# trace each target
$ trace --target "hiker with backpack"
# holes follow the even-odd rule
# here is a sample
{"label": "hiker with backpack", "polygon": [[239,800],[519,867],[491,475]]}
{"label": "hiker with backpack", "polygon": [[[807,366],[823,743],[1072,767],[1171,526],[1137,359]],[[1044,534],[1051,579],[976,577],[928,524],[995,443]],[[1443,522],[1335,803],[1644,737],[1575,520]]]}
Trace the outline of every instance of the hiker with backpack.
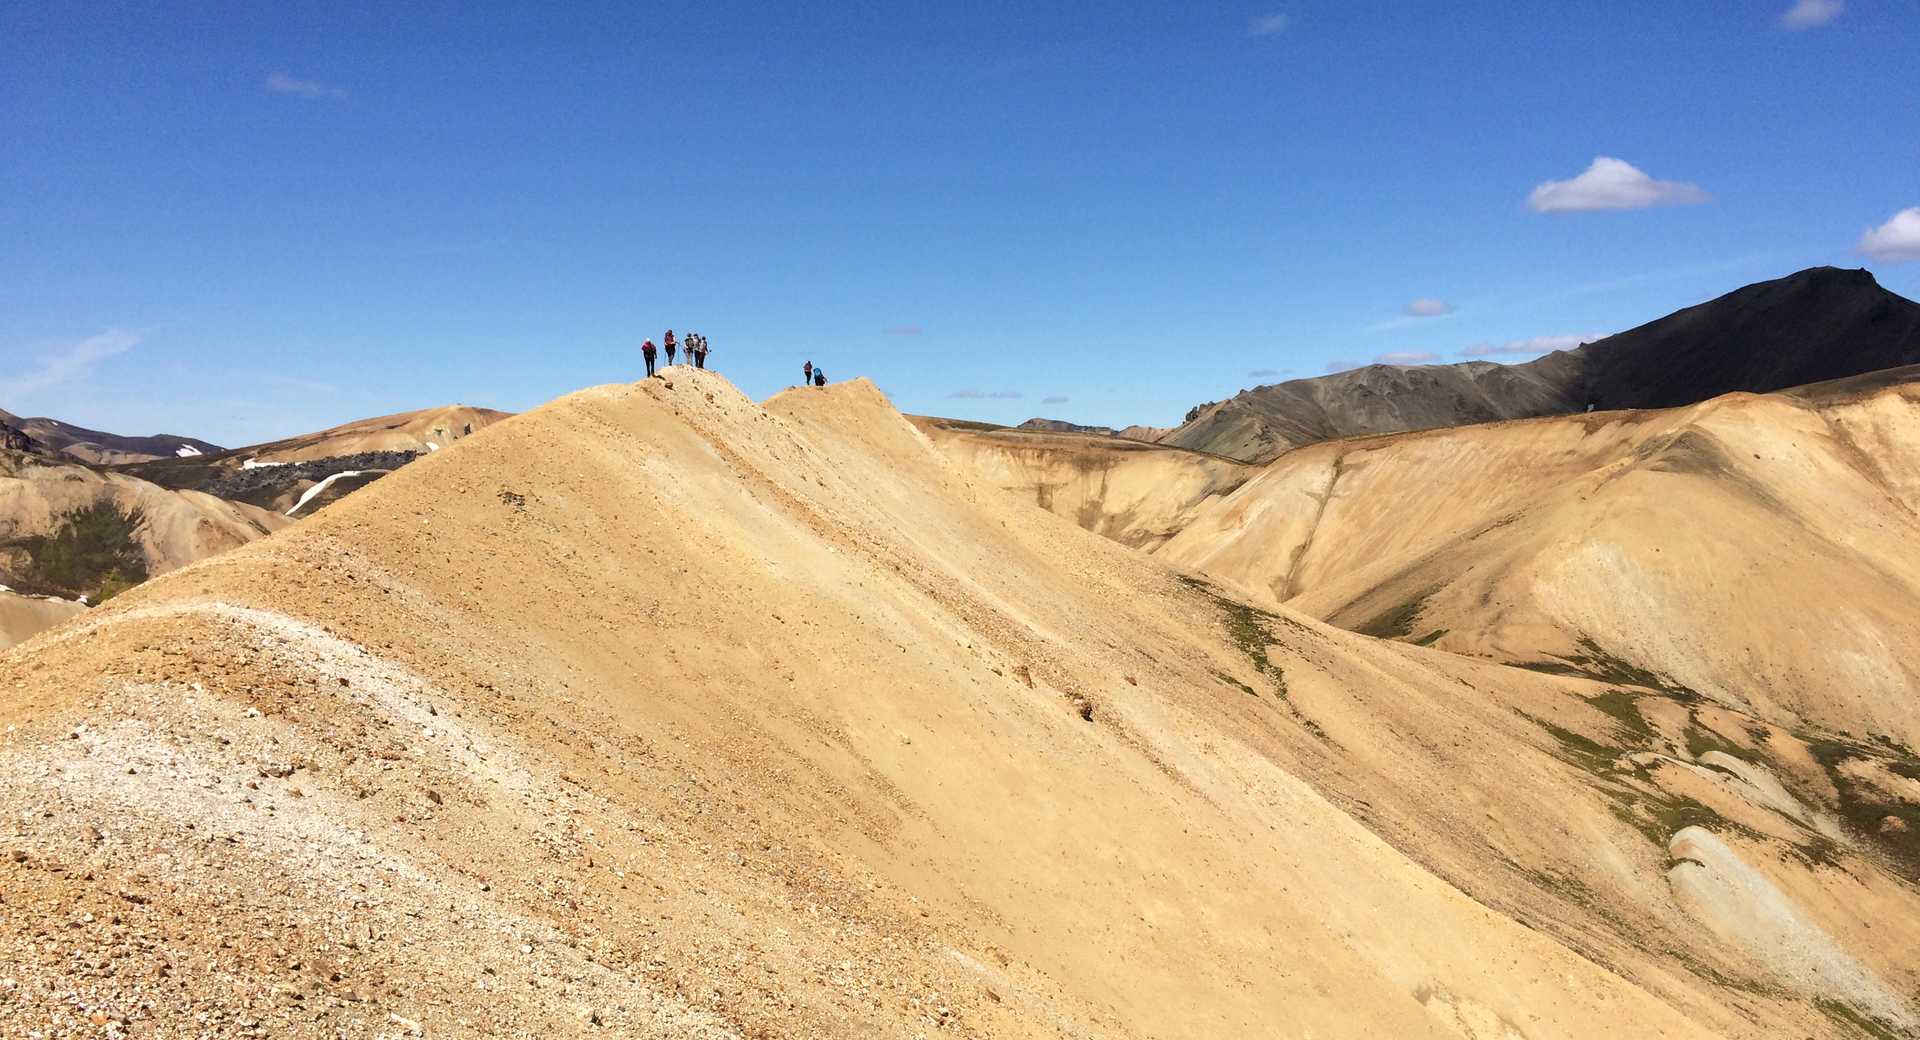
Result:
{"label": "hiker with backpack", "polygon": [[676,350],[676,343],[674,331],[668,328],[663,338],[663,343],[666,353],[668,366],[673,364]]}
{"label": "hiker with backpack", "polygon": [[801,386],[806,386],[811,384],[813,375],[814,367],[812,362],[808,359],[803,366],[803,378]]}
{"label": "hiker with backpack", "polygon": [[657,348],[650,338],[643,342],[642,350],[647,376],[651,378],[654,374],[657,352]]}
{"label": "hiker with backpack", "polygon": [[824,387],[826,384],[826,378],[824,374],[824,370],[820,368],[815,368],[813,373],[814,383],[815,387]]}

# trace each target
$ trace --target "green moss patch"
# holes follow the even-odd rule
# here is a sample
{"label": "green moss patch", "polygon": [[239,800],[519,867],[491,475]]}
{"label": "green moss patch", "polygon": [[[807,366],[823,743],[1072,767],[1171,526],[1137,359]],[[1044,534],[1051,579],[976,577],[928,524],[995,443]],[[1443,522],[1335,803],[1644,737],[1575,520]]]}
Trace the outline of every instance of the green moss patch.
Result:
{"label": "green moss patch", "polygon": [[1278,696],[1284,700],[1288,693],[1284,670],[1269,659],[1268,648],[1278,644],[1265,625],[1270,622],[1283,622],[1287,620],[1273,613],[1253,607],[1222,595],[1210,586],[1195,579],[1183,577],[1182,581],[1208,597],[1223,614],[1229,637],[1246,655],[1254,668],[1273,683]]}
{"label": "green moss patch", "polygon": [[84,596],[96,604],[147,579],[148,567],[135,537],[147,520],[138,508],[123,512],[111,503],[101,502],[63,514],[53,533],[15,539],[4,546],[25,560],[10,571],[8,584],[23,592],[72,598]]}
{"label": "green moss patch", "polygon": [[1902,1032],[1895,1026],[1861,1012],[1842,1002],[1824,997],[1815,999],[1816,1007],[1830,1018],[1849,1027],[1872,1040],[1901,1040],[1908,1035]]}
{"label": "green moss patch", "polygon": [[1850,760],[1872,761],[1890,770],[1920,768],[1920,763],[1902,751],[1890,751],[1836,738],[1808,739],[1807,748],[1826,773],[1838,795],[1838,813],[1853,832],[1885,853],[1893,868],[1908,880],[1920,884],[1920,806],[1895,800],[1889,795],[1848,775],[1841,767]]}
{"label": "green moss patch", "polygon": [[1354,629],[1360,634],[1389,639],[1402,639],[1411,635],[1419,616],[1425,608],[1427,601],[1439,589],[1431,589],[1411,599],[1395,606]]}

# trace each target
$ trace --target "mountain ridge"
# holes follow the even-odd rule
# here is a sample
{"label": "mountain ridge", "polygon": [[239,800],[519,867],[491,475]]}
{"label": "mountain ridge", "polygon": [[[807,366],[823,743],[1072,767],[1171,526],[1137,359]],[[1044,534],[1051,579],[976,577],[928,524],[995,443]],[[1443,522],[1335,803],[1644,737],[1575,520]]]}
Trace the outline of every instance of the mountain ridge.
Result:
{"label": "mountain ridge", "polygon": [[[285,531],[133,589],[100,609],[0,655],[0,810],[18,823],[0,867],[10,910],[0,921],[17,1011],[64,1027],[96,1011],[169,1027],[228,1009],[274,1034],[328,1035],[383,1021],[398,1031],[686,1036],[951,1034],[971,1037],[1264,1035],[1279,1021],[1320,1036],[1459,1038],[1463,1023],[1527,1023],[1528,1035],[1707,1037],[1830,1032],[1813,992],[1850,1014],[1907,1028],[1914,896],[1837,838],[1838,872],[1795,859],[1801,833],[1678,744],[1661,767],[1619,778],[1583,747],[1619,740],[1600,685],[1358,636],[1233,594],[1049,516],[947,461],[876,389],[859,381],[752,402],[713,372],[579,392],[478,432]],[[1752,936],[1775,926],[1828,975],[1777,958]],[[1751,917],[1740,883],[1800,915]],[[62,981],[116,949],[114,977]],[[95,916],[47,944],[37,921]],[[1678,791],[1714,809],[1674,814]],[[138,984],[166,960],[168,985]],[[118,926],[157,940],[122,944]]]}
{"label": "mountain ridge", "polygon": [[1373,365],[1330,375],[1256,387],[1222,401],[1199,405],[1161,442],[1204,449],[1250,461],[1265,461],[1291,449],[1329,439],[1602,409],[1673,407],[1737,391],[1768,392],[1920,362],[1920,305],[1887,291],[1865,270],[1821,267],[1750,285],[1579,347],[1510,366],[1484,361],[1418,366]]}
{"label": "mountain ridge", "polygon": [[46,417],[20,417],[0,409],[0,423],[22,432],[48,451],[69,456],[83,462],[104,465],[177,457],[183,454],[195,455],[217,453],[226,449],[200,439],[169,434],[130,436],[94,430]]}

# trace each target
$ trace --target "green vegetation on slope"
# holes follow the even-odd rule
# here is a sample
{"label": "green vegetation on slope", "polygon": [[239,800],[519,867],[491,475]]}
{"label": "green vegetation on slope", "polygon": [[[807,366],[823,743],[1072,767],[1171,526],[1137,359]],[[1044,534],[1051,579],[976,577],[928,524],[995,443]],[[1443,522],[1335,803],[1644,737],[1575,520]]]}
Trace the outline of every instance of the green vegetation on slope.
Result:
{"label": "green vegetation on slope", "polygon": [[50,534],[21,537],[3,546],[24,560],[10,570],[9,583],[23,592],[73,598],[84,596],[96,604],[148,579],[146,560],[134,538],[147,519],[138,507],[124,512],[112,503],[100,502],[63,514],[58,527]]}

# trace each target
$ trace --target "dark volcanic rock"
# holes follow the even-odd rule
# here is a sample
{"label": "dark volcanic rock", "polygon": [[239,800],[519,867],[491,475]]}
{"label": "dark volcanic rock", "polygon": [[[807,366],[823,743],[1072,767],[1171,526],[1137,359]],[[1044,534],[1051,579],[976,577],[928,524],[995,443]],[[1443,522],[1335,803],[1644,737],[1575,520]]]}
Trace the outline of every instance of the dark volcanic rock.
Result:
{"label": "dark volcanic rock", "polygon": [[1822,267],[1741,289],[1611,337],[1514,366],[1487,362],[1407,367],[1377,365],[1321,377],[1259,387],[1191,411],[1187,422],[1159,441],[1257,462],[1319,440],[1573,412],[1591,405],[1603,409],[1673,407],[1737,391],[1768,392],[1920,362],[1920,305],[1884,290],[1867,271]]}
{"label": "dark volcanic rock", "polygon": [[393,470],[422,456],[411,452],[393,451],[389,452],[369,452],[232,471],[200,485],[196,489],[222,498],[252,502],[278,493],[304,481],[317,481],[337,473],[373,470]]}

